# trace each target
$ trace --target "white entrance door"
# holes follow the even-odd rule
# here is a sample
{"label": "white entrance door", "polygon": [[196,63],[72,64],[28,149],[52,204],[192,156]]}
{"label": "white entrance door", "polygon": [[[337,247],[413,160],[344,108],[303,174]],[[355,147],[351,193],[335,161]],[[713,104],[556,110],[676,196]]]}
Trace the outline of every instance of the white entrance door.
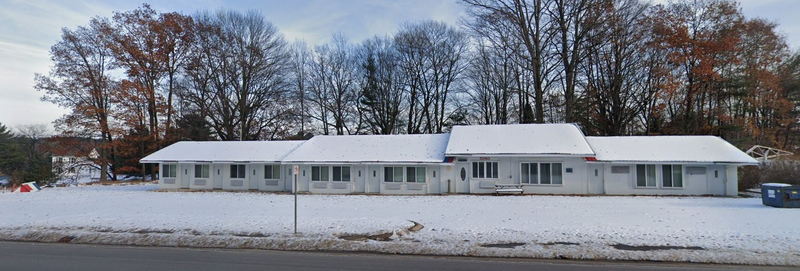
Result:
{"label": "white entrance door", "polygon": [[308,192],[309,190],[309,185],[310,187],[309,181],[311,177],[311,168],[310,166],[302,165],[299,169],[299,174],[297,177],[297,191],[300,192]]}
{"label": "white entrance door", "polygon": [[456,173],[455,184],[455,193],[469,193],[470,168],[468,163],[459,163],[457,167],[458,172]]}
{"label": "white entrance door", "polygon": [[180,185],[181,188],[189,188],[190,178],[190,176],[193,176],[193,165],[185,164],[180,164],[181,171],[183,171],[181,176]]}
{"label": "white entrance door", "polygon": [[603,165],[599,164],[588,164],[587,169],[588,167],[588,192],[591,194],[604,194],[604,169]]}
{"label": "white entrance door", "polygon": [[382,174],[382,168],[379,166],[367,166],[365,174],[366,174],[366,178],[367,182],[366,187],[366,193],[380,193],[380,174]]}
{"label": "white entrance door", "polygon": [[355,187],[354,188],[354,192],[359,193],[363,193],[365,192],[366,178],[365,178],[367,167],[365,166],[354,166],[352,172],[351,170],[351,175],[355,177],[354,182]]}
{"label": "white entrance door", "polygon": [[725,182],[726,178],[725,174],[726,174],[724,166],[709,166],[706,174],[708,177],[708,186],[709,194],[716,195],[725,195],[725,186],[726,186]]}
{"label": "white entrance door", "polygon": [[222,189],[222,185],[223,179],[222,175],[223,169],[223,165],[217,164],[213,164],[213,170],[212,174],[214,179],[213,188],[218,189]]}
{"label": "white entrance door", "polygon": [[437,166],[433,166],[428,168],[427,172],[428,176],[428,183],[427,187],[428,193],[432,193],[436,194],[441,193],[440,177],[443,173],[440,171],[442,167]]}

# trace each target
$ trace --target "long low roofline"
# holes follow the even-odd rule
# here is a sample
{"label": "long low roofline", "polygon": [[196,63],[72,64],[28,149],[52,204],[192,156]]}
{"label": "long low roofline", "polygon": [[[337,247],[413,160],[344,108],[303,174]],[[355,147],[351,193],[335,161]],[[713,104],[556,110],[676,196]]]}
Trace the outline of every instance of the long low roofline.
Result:
{"label": "long low roofline", "polygon": [[454,156],[461,156],[476,157],[485,156],[508,157],[593,157],[596,155],[593,153],[583,153],[585,154],[577,153],[533,153],[529,154],[505,153],[445,153],[445,156],[449,157]]}
{"label": "long low roofline", "polygon": [[448,164],[449,158],[458,157],[484,157],[585,158],[590,162],[620,163],[757,165],[757,161],[723,139],[715,136],[620,136],[598,137],[584,136],[577,126],[570,124],[515,124],[502,125],[454,126],[450,134],[317,136],[305,141],[211,141],[200,142],[184,141],[168,146],[139,160],[142,163],[225,163],[328,164]]}
{"label": "long low roofline", "polygon": [[648,160],[650,161],[638,160],[597,160],[593,161],[586,161],[589,163],[598,163],[621,164],[687,164],[706,165],[710,164],[729,165],[758,165],[759,163],[742,162],[734,161],[668,161],[666,160],[662,161],[658,161]]}
{"label": "long low roofline", "polygon": [[158,160],[142,159],[139,163],[217,163],[221,164],[226,163],[282,163],[282,161],[255,160],[193,160],[189,159],[185,160]]}

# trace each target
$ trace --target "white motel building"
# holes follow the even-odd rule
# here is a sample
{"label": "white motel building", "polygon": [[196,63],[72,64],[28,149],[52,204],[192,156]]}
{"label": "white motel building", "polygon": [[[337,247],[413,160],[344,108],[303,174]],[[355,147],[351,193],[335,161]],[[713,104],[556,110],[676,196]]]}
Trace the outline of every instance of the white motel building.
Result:
{"label": "white motel building", "polygon": [[713,136],[630,136],[596,137],[585,136],[576,125],[569,124],[519,124],[501,125],[454,126],[450,133],[417,135],[365,135],[319,136],[300,141],[177,142],[141,159],[141,163],[156,163],[160,165],[159,186],[165,189],[220,190],[244,190],[352,194],[484,194],[507,193],[542,194],[669,195],[704,195],[737,196],[737,167],[747,165],[756,165],[757,161],[723,139]]}

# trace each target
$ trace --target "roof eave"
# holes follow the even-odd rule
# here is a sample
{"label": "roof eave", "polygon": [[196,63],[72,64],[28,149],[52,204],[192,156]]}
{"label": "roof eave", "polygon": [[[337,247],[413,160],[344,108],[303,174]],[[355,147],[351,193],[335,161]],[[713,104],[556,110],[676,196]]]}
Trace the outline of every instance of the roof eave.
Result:
{"label": "roof eave", "polygon": [[422,164],[452,164],[450,163],[446,163],[443,158],[441,161],[282,161],[281,164],[300,164],[304,165],[319,164],[335,164],[352,165],[356,164],[379,165],[394,165],[413,164],[417,165]]}
{"label": "roof eave", "polygon": [[184,160],[176,159],[178,160],[172,159],[142,159],[139,163],[202,163],[223,164],[240,163],[244,164],[251,163],[281,163],[281,161],[263,160],[256,161],[254,160]]}
{"label": "roof eave", "polygon": [[592,163],[601,163],[624,164],[674,164],[701,164],[732,165],[742,166],[753,165],[758,165],[758,163],[749,162],[733,161],[688,161],[666,160],[603,160],[599,159],[595,161],[586,161]]}
{"label": "roof eave", "polygon": [[593,153],[445,153],[445,157],[462,156],[474,157],[483,156],[508,157],[588,157],[593,157],[597,155]]}

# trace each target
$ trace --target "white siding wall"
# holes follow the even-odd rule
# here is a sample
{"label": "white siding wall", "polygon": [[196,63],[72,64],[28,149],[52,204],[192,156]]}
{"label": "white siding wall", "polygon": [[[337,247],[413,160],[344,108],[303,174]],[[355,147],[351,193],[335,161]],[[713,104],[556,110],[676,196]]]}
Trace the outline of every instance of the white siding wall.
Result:
{"label": "white siding wall", "polygon": [[[482,194],[495,193],[494,184],[521,184],[521,163],[562,163],[562,184],[523,184],[524,193],[531,194],[582,194],[587,193],[587,166],[583,158],[551,158],[529,157],[468,157],[466,162],[462,161],[458,162],[450,169],[445,169],[447,178],[453,182],[460,181],[460,171],[462,165],[466,167],[467,175],[467,179],[469,183],[469,192],[475,194]],[[473,178],[472,169],[472,162],[498,162],[498,178]],[[444,178],[443,191],[447,191],[447,180]],[[456,191],[452,182],[450,188],[451,193]]]}
{"label": "white siding wall", "polygon": [[[440,190],[438,180],[441,173],[439,165],[383,165],[377,168],[377,177],[380,182],[380,193],[383,194],[411,195],[416,194],[438,194]],[[408,182],[407,167],[421,167],[425,168],[425,182],[421,183],[417,182]],[[403,182],[386,182],[385,173],[385,167],[398,167],[402,168],[403,174]],[[433,177],[434,171],[437,177]]]}
{"label": "white siding wall", "polygon": [[222,163],[222,190],[247,190],[251,188],[250,181],[253,174],[251,168],[252,166],[248,164],[236,164],[239,165],[245,165],[245,174],[244,178],[231,178],[231,163]]}
{"label": "white siding wall", "polygon": [[[251,176],[251,184],[255,184],[255,189],[262,191],[291,191],[291,166],[274,163],[260,163],[252,165],[251,172],[255,171],[255,174]],[[265,165],[270,165],[279,167],[280,175],[276,178],[266,179]]]}
{"label": "white siding wall", "polygon": [[[424,166],[426,169],[426,183],[409,183],[405,182],[393,183],[388,183],[384,182],[384,166],[394,166],[403,167],[404,173],[406,165],[359,165],[349,164],[345,165],[327,164],[309,164],[307,165],[300,165],[300,172],[298,175],[298,184],[299,192],[305,192],[327,194],[366,193],[397,194],[438,194],[441,190],[441,185],[439,181],[441,172],[440,166],[436,165],[434,166],[430,165]],[[350,182],[338,182],[332,181],[333,166],[350,166]],[[312,166],[328,167],[329,173],[329,181],[311,181],[312,171]],[[293,165],[284,165],[290,170]],[[434,170],[437,177],[434,177]]]}
{"label": "white siding wall", "polygon": [[[193,173],[191,164],[167,163],[159,164],[159,187],[165,189],[190,188],[190,183],[191,177]],[[167,178],[163,177],[163,164],[172,165],[176,165],[176,176]]]}
{"label": "white siding wall", "polygon": [[180,184],[179,179],[180,181],[181,174],[180,170],[176,170],[177,175],[173,178],[167,178],[163,177],[163,171],[164,173],[163,165],[167,164],[172,165],[178,165],[174,163],[162,163],[160,164],[159,165],[159,187],[163,189],[175,189],[180,188]]}
{"label": "white siding wall", "polygon": [[214,188],[214,183],[213,166],[209,163],[209,178],[197,178],[195,172],[195,165],[199,164],[187,164],[189,167],[189,189],[206,190],[210,190]]}
{"label": "white siding wall", "polygon": [[[636,164],[610,164],[606,163],[604,166],[604,178],[606,194],[617,195],[725,195],[729,192],[725,191],[725,184],[736,183],[736,181],[731,181],[725,171],[726,166],[688,164],[682,164],[683,187],[679,188],[664,187],[662,180],[662,168],[660,164],[656,165],[656,187],[636,187]],[[629,173],[625,174],[618,174],[612,173],[611,166],[629,166]],[[688,167],[700,167],[705,169],[705,173],[701,174],[688,172]],[[736,166],[728,166],[728,168],[734,168],[734,173]]]}
{"label": "white siding wall", "polygon": [[[562,163],[562,184],[523,184],[524,193],[533,194],[590,194],[589,180],[592,170],[582,158],[547,158],[491,157],[487,158],[471,157],[464,161],[443,165],[426,165],[426,179],[424,183],[410,183],[405,181],[389,183],[384,180],[384,168],[390,166],[402,167],[405,177],[407,165],[343,165],[351,168],[351,182],[332,182],[332,165],[313,165],[326,166],[330,169],[329,182],[311,182],[311,165],[299,165],[300,171],[297,177],[299,192],[307,192],[324,194],[369,193],[394,194],[428,194],[455,193],[455,182],[460,181],[459,173],[462,166],[466,167],[470,193],[494,193],[494,184],[521,184],[520,164],[524,162],[539,163]],[[636,165],[588,162],[601,167],[602,181],[602,190],[611,195],[718,195],[735,196],[738,192],[737,166],[713,165],[682,165],[683,187],[675,188],[663,187],[661,165],[656,165],[656,187],[644,188],[636,186]],[[159,178],[159,187],[167,189],[187,188],[202,190],[218,189],[231,190],[292,191],[292,165],[279,165],[281,174],[279,179],[265,180],[264,163],[245,164],[245,179],[230,179],[230,163],[211,164],[209,179],[199,179],[194,177],[194,164],[190,163],[177,164],[176,178]],[[498,178],[472,178],[472,161],[487,161],[498,162]],[[628,173],[613,173],[613,166],[625,166],[629,168]],[[704,173],[689,172],[689,167],[701,167],[705,169]]]}
{"label": "white siding wall", "polygon": [[442,194],[455,193],[455,183],[458,179],[459,181],[458,172],[461,169],[454,164],[450,164],[446,165],[440,166],[440,171],[441,175],[439,179],[440,179],[440,183],[439,187]]}
{"label": "white siding wall", "polygon": [[[315,165],[302,165],[300,175],[298,181],[302,181],[303,185],[297,185],[302,189],[299,191],[307,191],[311,193],[328,194],[343,194],[352,193],[354,184],[354,178],[357,174],[357,169],[352,165],[317,164]],[[350,181],[332,181],[333,170],[333,166],[350,166]],[[312,176],[312,167],[320,167],[328,171],[327,180],[313,181],[311,180]],[[305,171],[305,176],[303,176],[303,171]]]}
{"label": "white siding wall", "polygon": [[738,167],[736,166],[729,165],[725,167],[726,175],[725,173],[726,179],[726,189],[725,196],[738,196]]}

